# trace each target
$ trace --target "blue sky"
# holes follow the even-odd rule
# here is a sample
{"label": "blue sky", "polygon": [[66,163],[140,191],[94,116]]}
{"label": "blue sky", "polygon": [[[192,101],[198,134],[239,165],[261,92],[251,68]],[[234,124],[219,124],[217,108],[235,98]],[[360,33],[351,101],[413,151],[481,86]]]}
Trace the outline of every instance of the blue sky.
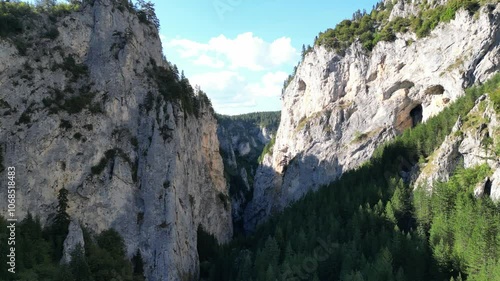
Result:
{"label": "blue sky", "polygon": [[156,12],[161,24],[160,34],[165,55],[169,61],[177,65],[179,69],[183,70],[193,86],[198,85],[207,93],[217,113],[232,115],[262,111],[274,111],[282,109],[280,98],[283,82],[300,59],[300,53],[303,45],[313,44],[314,38],[319,32],[333,27],[343,19],[350,18],[355,11],[365,9],[369,12],[378,0],[360,0],[351,2],[335,0],[168,0],[150,0],[155,4]]}
{"label": "blue sky", "polygon": [[340,21],[351,16],[358,9],[370,11],[376,0],[345,1],[335,0],[312,0],[172,0],[166,1],[154,0],[157,15],[162,23],[160,31],[166,57],[184,71],[191,84],[200,86],[210,97],[216,112],[230,115],[261,111],[281,110],[280,96],[283,82],[300,59],[302,45],[313,44],[314,38],[318,33],[336,25]]}

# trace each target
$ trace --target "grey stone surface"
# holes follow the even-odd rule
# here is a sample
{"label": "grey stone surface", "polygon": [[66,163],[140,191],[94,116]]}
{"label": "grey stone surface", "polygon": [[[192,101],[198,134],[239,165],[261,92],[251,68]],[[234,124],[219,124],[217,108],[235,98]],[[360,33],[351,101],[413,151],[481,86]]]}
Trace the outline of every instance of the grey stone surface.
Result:
{"label": "grey stone surface", "polygon": [[[493,6],[493,10],[483,7],[476,18],[464,10],[458,11],[454,20],[440,24],[426,37],[418,40],[413,33],[399,34],[394,42],[379,42],[371,52],[364,51],[359,43],[354,43],[342,56],[322,47],[316,47],[308,53],[298,67],[296,75],[284,92],[281,122],[272,154],[259,167],[255,179],[253,200],[245,210],[245,228],[250,231],[274,212],[278,212],[308,192],[337,179],[343,172],[355,168],[370,158],[375,148],[412,125],[411,111],[421,105],[423,122],[443,109],[449,104],[464,94],[464,87],[486,80],[499,69],[500,5]],[[412,14],[410,5],[403,14]]]}
{"label": "grey stone surface", "polygon": [[[198,274],[197,231],[199,224],[221,242],[227,242],[232,237],[231,206],[222,200],[228,195],[216,132],[217,124],[211,109],[206,106],[201,106],[199,117],[186,113],[178,102],[161,102],[148,111],[144,108],[149,91],[156,97],[160,94],[146,72],[150,61],[168,67],[162,56],[162,48],[158,32],[153,26],[140,23],[137,16],[125,10],[121,11],[109,0],[99,0],[81,12],[65,16],[56,23],[59,35],[55,40],[39,39],[24,57],[19,55],[15,47],[6,40],[0,39],[0,96],[11,108],[1,108],[0,140],[4,155],[4,166],[16,166],[19,199],[17,207],[20,218],[24,217],[28,211],[41,217],[44,223],[48,223],[49,215],[55,212],[58,191],[63,187],[69,190],[69,216],[97,233],[112,227],[123,236],[129,257],[140,249],[143,255],[147,280],[177,280],[196,279]],[[93,113],[86,109],[79,113],[71,114],[63,110],[52,114],[41,100],[49,98],[52,87],[64,92],[68,85],[76,89],[86,86],[97,93],[92,102],[102,105],[103,113]],[[72,55],[77,63],[88,65],[89,77],[73,82],[67,72],[53,66],[63,62],[63,57]],[[113,149],[119,152],[105,163],[104,171],[94,175],[91,168],[101,162],[106,152]],[[34,69],[28,80],[21,78],[17,71],[23,72],[25,61]],[[18,122],[24,112],[31,118],[28,122]],[[4,213],[7,208],[5,200],[0,200],[0,210]],[[32,30],[32,37],[39,38],[41,30]],[[71,129],[61,126],[64,119],[71,124]],[[0,189],[0,197],[6,197],[6,189]]]}
{"label": "grey stone surface", "polygon": [[80,227],[79,223],[75,221],[71,221],[69,225],[68,232],[68,234],[64,241],[63,248],[63,256],[61,262],[64,263],[69,263],[71,260],[71,255],[75,248],[79,245],[81,246],[83,251],[84,251],[84,246],[85,246],[82,228]]}

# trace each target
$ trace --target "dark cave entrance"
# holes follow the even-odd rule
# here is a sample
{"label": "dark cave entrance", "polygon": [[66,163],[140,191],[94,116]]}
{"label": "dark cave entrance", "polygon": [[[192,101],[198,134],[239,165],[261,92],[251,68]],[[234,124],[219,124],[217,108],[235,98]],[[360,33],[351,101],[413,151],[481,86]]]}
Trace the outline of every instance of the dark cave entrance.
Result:
{"label": "dark cave entrance", "polygon": [[421,104],[418,105],[410,111],[410,116],[412,119],[412,127],[414,127],[422,122],[423,116],[423,109]]}
{"label": "dark cave entrance", "polygon": [[486,179],[488,180],[485,183],[484,190],[484,194],[488,196],[492,195],[491,194],[492,183],[490,179]]}

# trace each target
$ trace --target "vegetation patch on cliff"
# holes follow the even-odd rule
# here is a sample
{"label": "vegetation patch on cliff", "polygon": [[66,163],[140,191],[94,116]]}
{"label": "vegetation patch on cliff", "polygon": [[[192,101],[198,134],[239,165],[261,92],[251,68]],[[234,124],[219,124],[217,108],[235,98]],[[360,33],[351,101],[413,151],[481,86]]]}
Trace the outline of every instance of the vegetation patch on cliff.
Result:
{"label": "vegetation patch on cliff", "polygon": [[60,89],[54,88],[49,88],[50,92],[50,96],[43,99],[42,102],[45,107],[48,108],[50,114],[57,114],[61,109],[71,114],[76,114],[81,112],[82,110],[87,109],[92,113],[102,113],[103,111],[100,104],[96,102],[92,102],[97,93],[91,90],[89,86],[83,86],[76,92],[71,88],[66,88],[63,93]]}
{"label": "vegetation patch on cliff", "polygon": [[13,35],[19,34],[23,32],[22,18],[31,17],[34,13],[33,7],[27,3],[21,2],[19,3],[2,1],[0,4],[0,37],[7,37]]}
{"label": "vegetation patch on cliff", "polygon": [[101,159],[98,164],[91,167],[91,173],[94,175],[98,175],[102,173],[110,161],[112,161],[115,157],[119,156],[120,157],[130,166],[132,179],[135,182],[137,182],[137,175],[138,165],[137,161],[134,162],[123,150],[118,148],[114,148],[114,149],[107,150],[104,155]]}
{"label": "vegetation patch on cliff", "polygon": [[368,14],[365,12],[356,12],[351,20],[345,20],[341,22],[333,29],[329,29],[319,34],[315,41],[315,45],[321,45],[335,50],[342,54],[355,40],[359,40],[367,50],[371,50],[379,41],[392,41],[396,39],[395,33],[412,31],[419,37],[425,37],[441,22],[448,22],[454,18],[457,11],[463,8],[473,14],[479,9],[481,5],[491,1],[467,0],[449,0],[445,4],[432,7],[425,2],[419,6],[420,10],[418,15],[407,18],[398,17],[390,21],[388,20],[394,4],[385,5],[381,2]]}
{"label": "vegetation patch on cliff", "polygon": [[271,153],[272,155],[272,150],[274,146],[276,138],[274,136],[268,144],[266,144],[266,145],[262,151],[262,152],[258,159],[258,163],[262,163],[263,160],[266,154]]}
{"label": "vegetation patch on cliff", "polygon": [[56,64],[52,66],[52,71],[54,71],[58,69],[65,71],[66,75],[71,77],[71,82],[75,82],[79,79],[81,78],[88,77],[89,73],[88,66],[82,63],[77,63],[72,55],[70,55],[65,57],[62,64]]}
{"label": "vegetation patch on cliff", "polygon": [[[185,76],[183,70],[180,74],[176,66],[168,63],[168,67],[158,66],[155,60],[151,58],[149,63],[150,67],[146,71],[150,79],[156,83],[159,92],[164,101],[175,102],[180,102],[180,104],[185,113],[189,114],[193,114],[198,118],[200,115],[201,107],[206,107],[213,112],[211,101],[205,93],[199,89],[195,91]],[[146,108],[152,108],[151,103],[155,101],[149,97],[146,103]]]}

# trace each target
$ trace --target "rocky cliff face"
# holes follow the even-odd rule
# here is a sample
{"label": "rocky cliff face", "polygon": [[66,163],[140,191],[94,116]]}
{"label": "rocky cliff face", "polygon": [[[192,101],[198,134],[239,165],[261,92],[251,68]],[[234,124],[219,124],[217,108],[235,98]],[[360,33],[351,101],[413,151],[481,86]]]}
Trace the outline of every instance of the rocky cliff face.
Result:
{"label": "rocky cliff face", "polygon": [[[343,56],[319,46],[308,53],[298,67],[296,74],[283,94],[283,107],[280,126],[272,154],[267,155],[258,170],[255,179],[253,199],[245,211],[245,228],[251,230],[275,211],[279,211],[308,192],[336,179],[345,171],[355,168],[368,159],[376,147],[417,123],[423,121],[440,111],[465,92],[463,88],[474,83],[484,81],[500,68],[500,4],[483,6],[475,17],[462,10],[458,12],[454,20],[446,24],[442,23],[425,38],[419,39],[412,33],[398,34],[395,42],[379,42],[370,53],[366,51],[356,42],[347,49]],[[394,15],[411,15],[417,3],[405,5],[400,0],[393,11]]]}
{"label": "rocky cliff face", "polygon": [[486,94],[477,101],[475,106],[468,115],[459,119],[454,127],[452,132],[430,158],[429,162],[421,167],[419,175],[414,185],[416,187],[422,186],[431,191],[436,181],[447,181],[455,170],[459,167],[466,168],[471,168],[483,164],[487,164],[492,169],[492,175],[484,180],[476,188],[474,192],[476,196],[490,196],[493,201],[500,201],[500,120],[499,115],[495,110],[494,104]]}
{"label": "rocky cliff face", "polygon": [[430,7],[434,7],[445,4],[449,0],[420,0],[400,1],[384,0],[384,6],[393,5],[389,20],[392,20],[398,17],[403,17],[405,18],[411,16],[416,16],[421,11],[420,6],[422,5],[426,5]]}
{"label": "rocky cliff face", "polygon": [[[115,228],[124,238],[129,256],[140,250],[144,259],[147,280],[190,280],[196,278],[198,271],[196,231],[200,225],[208,232],[214,234],[220,242],[227,242],[232,236],[231,211],[216,131],[217,125],[211,106],[200,97],[192,97],[195,110],[187,111],[185,100],[167,99],[165,93],[160,93],[150,69],[157,68],[172,71],[162,56],[161,43],[155,26],[139,20],[135,13],[111,0],[98,0],[91,6],[84,7],[83,11],[61,16],[55,22],[41,16],[28,34],[21,35],[29,47],[23,56],[9,39],[0,40],[0,112],[2,116],[0,134],[4,166],[16,166],[18,194],[17,211],[20,218],[30,212],[41,217],[47,223],[57,204],[57,192],[63,187],[69,191],[69,213],[73,221],[97,233],[108,228]],[[58,34],[54,40],[40,38],[44,28],[56,28]],[[0,209],[4,214],[7,208],[5,200],[0,200]],[[71,233],[80,233],[73,222]],[[6,199],[6,189],[1,189],[0,196]]]}

